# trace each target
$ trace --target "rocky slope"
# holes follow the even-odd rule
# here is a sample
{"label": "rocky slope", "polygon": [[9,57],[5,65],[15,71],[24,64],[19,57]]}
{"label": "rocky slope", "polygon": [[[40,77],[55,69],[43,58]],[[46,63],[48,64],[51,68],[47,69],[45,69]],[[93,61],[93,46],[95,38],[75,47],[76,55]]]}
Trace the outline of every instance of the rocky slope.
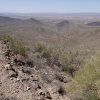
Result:
{"label": "rocky slope", "polygon": [[66,83],[70,81],[70,80],[69,76],[65,73],[61,72],[60,69],[55,66],[53,67],[48,66],[45,62],[45,59],[34,59],[34,65],[30,64],[31,63],[26,63],[25,59],[19,55],[15,55],[11,49],[3,42],[5,41],[0,41],[0,100],[70,100],[70,99],[67,95],[64,88],[65,88]]}

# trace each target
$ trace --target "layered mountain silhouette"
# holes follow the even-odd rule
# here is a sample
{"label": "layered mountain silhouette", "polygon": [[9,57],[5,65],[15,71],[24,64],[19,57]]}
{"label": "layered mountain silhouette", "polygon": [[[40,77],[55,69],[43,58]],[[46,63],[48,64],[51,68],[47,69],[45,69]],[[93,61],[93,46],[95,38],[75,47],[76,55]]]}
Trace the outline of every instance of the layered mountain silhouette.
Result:
{"label": "layered mountain silhouette", "polygon": [[92,23],[88,23],[87,25],[92,26],[100,26],[100,22],[90,22]]}
{"label": "layered mountain silhouette", "polygon": [[64,20],[56,24],[58,27],[63,27],[71,25],[69,24],[71,23],[67,20]]}

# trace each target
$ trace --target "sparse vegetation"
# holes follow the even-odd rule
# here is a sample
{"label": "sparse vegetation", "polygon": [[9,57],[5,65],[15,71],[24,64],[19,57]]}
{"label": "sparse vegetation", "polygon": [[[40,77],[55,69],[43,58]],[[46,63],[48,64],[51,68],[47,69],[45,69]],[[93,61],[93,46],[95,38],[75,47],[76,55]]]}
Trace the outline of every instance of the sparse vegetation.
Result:
{"label": "sparse vegetation", "polygon": [[100,100],[99,96],[98,95],[98,91],[97,93],[98,89],[95,84],[90,84],[88,85],[87,86],[85,90],[84,89],[82,96],[82,100]]}
{"label": "sparse vegetation", "polygon": [[61,52],[59,57],[59,61],[61,65],[62,70],[65,71],[69,72],[72,77],[74,76],[74,72],[78,70],[82,65],[84,61],[82,56],[80,55],[78,51],[66,51],[68,52],[64,51],[62,52]]}
{"label": "sparse vegetation", "polygon": [[25,57],[27,56],[27,50],[29,50],[25,47],[24,43],[18,40],[14,37],[10,35],[2,35],[0,36],[1,40],[2,40],[7,43],[8,46],[12,49],[15,54],[19,54]]}
{"label": "sparse vegetation", "polygon": [[35,47],[35,52],[39,52],[41,57],[46,58],[48,64],[50,65],[54,64],[55,61],[53,60],[55,60],[54,57],[55,57],[54,54],[53,50],[49,47],[44,44],[38,43]]}
{"label": "sparse vegetation", "polygon": [[32,59],[28,59],[26,63],[28,65],[26,66],[33,67],[34,67],[34,61]]}
{"label": "sparse vegetation", "polygon": [[70,73],[71,76],[74,76],[74,72],[78,70],[81,65],[82,67],[82,65],[84,62],[83,58],[82,58],[80,53],[77,51],[72,51],[58,50],[59,51],[50,48],[50,47],[45,46],[47,45],[41,44],[37,44],[35,47],[35,52],[39,52],[41,56],[41,57],[46,58],[48,64],[51,65],[56,65],[62,69],[64,71]]}
{"label": "sparse vegetation", "polygon": [[[100,85],[98,85],[98,83],[100,80],[100,72],[99,74],[100,70],[100,62],[99,64],[100,57],[97,57],[93,59],[90,61],[91,62],[87,64],[82,68],[77,71],[75,75],[75,78],[74,78],[70,87],[70,90],[69,91],[73,94],[77,94],[78,96],[81,95],[80,99],[81,97],[82,99],[80,100],[100,100],[100,95],[99,97],[100,91]],[[77,88],[78,86],[78,90]]]}

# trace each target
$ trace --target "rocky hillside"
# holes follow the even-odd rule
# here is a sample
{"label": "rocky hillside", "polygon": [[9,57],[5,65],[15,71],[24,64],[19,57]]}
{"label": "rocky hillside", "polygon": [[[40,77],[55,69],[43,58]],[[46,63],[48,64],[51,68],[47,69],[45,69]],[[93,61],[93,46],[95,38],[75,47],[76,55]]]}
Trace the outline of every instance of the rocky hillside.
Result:
{"label": "rocky hillside", "polygon": [[48,66],[45,62],[45,59],[38,59],[34,58],[34,62],[28,60],[24,57],[23,56],[14,54],[14,53],[9,47],[9,46],[5,43],[9,41],[0,41],[0,100],[69,100],[71,99],[67,96],[64,86],[65,88],[66,82],[67,84],[70,80],[70,77],[65,73],[63,72],[57,67],[56,66],[52,67]]}

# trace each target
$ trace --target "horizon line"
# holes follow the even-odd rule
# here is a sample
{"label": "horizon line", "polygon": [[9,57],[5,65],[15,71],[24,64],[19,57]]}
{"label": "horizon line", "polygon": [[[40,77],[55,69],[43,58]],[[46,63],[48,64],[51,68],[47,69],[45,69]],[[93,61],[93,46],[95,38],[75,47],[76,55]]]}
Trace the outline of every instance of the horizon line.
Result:
{"label": "horizon line", "polygon": [[6,13],[11,14],[95,14],[93,13],[98,14],[100,14],[100,12],[0,12],[0,14],[3,13],[4,14],[8,14]]}

